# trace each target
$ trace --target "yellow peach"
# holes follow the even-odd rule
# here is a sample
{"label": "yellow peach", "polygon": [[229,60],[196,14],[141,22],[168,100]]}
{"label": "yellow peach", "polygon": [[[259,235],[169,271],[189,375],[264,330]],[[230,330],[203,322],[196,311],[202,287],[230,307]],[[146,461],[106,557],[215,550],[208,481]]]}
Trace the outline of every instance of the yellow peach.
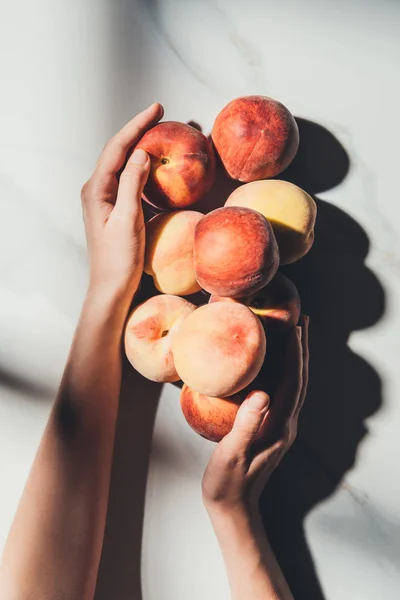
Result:
{"label": "yellow peach", "polygon": [[225,206],[235,206],[251,208],[261,213],[272,225],[279,248],[280,258],[280,264],[284,265],[292,263],[304,256],[310,249],[314,240],[314,229],[317,210],[315,202],[310,195],[294,184],[279,180],[264,180],[251,182],[237,188],[226,201]]}
{"label": "yellow peach", "polygon": [[156,288],[163,293],[178,295],[188,295],[196,293],[201,289],[195,277],[193,251],[194,232],[196,225],[203,216],[202,213],[187,210],[168,213],[162,213],[152,218],[146,225],[146,246],[144,271],[153,277]]}

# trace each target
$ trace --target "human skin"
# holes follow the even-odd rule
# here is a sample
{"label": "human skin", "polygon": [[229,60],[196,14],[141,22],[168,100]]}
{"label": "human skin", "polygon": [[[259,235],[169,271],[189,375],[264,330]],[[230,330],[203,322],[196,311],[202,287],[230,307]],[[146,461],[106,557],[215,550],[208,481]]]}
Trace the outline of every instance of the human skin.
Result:
{"label": "human skin", "polygon": [[140,139],[144,132],[163,116],[162,105],[154,104],[131,121],[109,141],[99,159],[93,175],[82,189],[82,201],[90,261],[90,282],[61,385],[6,544],[0,572],[0,597],[9,600],[45,599],[92,600],[94,594],[104,532],[109,490],[111,465],[122,370],[121,339],[128,308],[138,287],[143,268],[144,252],[144,222],[140,199],[149,172],[150,162],[146,153],[134,154],[127,163],[118,181],[117,174],[124,165],[130,148]]}

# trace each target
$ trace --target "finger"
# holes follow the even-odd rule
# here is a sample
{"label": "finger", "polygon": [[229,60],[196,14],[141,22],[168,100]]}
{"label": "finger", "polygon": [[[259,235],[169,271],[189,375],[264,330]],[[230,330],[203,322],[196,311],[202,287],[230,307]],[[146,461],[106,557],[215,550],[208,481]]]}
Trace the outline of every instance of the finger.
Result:
{"label": "finger", "polygon": [[263,449],[254,456],[251,462],[248,472],[250,476],[263,472],[265,476],[268,476],[276,467],[286,452],[289,448],[288,440],[286,438],[282,438],[276,440]]}
{"label": "finger", "polygon": [[263,422],[269,406],[269,397],[265,392],[259,391],[255,391],[250,393],[240,407],[237,414],[232,430],[224,439],[222,443],[235,456],[245,456],[257,434]]}
{"label": "finger", "polygon": [[287,345],[285,357],[282,382],[277,391],[274,401],[278,410],[281,410],[285,420],[289,420],[294,413],[298,404],[302,387],[302,374],[303,368],[302,345],[302,331],[301,327],[294,327]]}
{"label": "finger", "polygon": [[141,203],[141,197],[144,186],[148,178],[150,166],[150,160],[148,155],[143,149],[136,149],[129,159],[121,175],[118,191],[116,203],[112,214],[116,216],[131,217],[142,210]]}
{"label": "finger", "polygon": [[309,317],[305,315],[302,315],[300,323],[302,328],[302,348],[303,360],[302,383],[302,387],[298,404],[296,408],[295,414],[297,417],[304,403],[306,396],[308,384],[309,374],[309,342],[308,344],[309,336]]}
{"label": "finger", "polygon": [[95,171],[95,175],[101,179],[109,177],[116,174],[123,166],[128,152],[132,147],[143,135],[148,128],[162,118],[164,110],[161,104],[155,103],[139,114],[124,126],[117,134],[112,137],[106,145],[98,160]]}

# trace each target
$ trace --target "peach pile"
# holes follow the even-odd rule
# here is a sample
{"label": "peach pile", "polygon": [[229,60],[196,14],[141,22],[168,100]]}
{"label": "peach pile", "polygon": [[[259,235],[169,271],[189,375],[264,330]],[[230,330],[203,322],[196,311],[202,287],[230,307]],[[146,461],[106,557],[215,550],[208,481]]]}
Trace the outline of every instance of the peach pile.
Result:
{"label": "peach pile", "polygon": [[[237,412],[275,343],[297,324],[301,309],[299,294],[295,286],[278,268],[302,258],[313,245],[316,207],[312,197],[292,183],[270,179],[284,170],[295,156],[299,141],[296,121],[286,107],[274,100],[261,96],[250,96],[231,101],[217,116],[212,131],[211,142],[198,130],[184,123],[163,122],[148,130],[136,146],[148,151],[151,161],[150,175],[142,199],[160,211],[146,223],[145,275],[154,285],[152,296],[134,308],[127,321],[125,333],[125,352],[132,366],[147,379],[159,382],[182,381],[181,406],[187,422],[197,433],[212,441],[220,441],[231,429]],[[243,183],[227,198],[223,207],[204,214],[191,207],[213,187],[216,169],[216,155],[229,177]],[[217,207],[223,203],[217,198]]]}

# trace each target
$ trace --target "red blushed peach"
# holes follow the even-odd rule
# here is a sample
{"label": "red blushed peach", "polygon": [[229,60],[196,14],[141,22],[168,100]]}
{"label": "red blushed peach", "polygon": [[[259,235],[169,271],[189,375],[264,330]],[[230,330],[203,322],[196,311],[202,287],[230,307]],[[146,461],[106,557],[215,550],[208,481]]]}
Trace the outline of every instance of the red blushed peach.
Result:
{"label": "red blushed peach", "polygon": [[233,395],[249,385],[261,369],[266,351],[266,337],[261,323],[249,309],[240,303],[221,303],[203,305],[187,317],[173,340],[172,351],[176,370],[183,382],[199,393],[216,397],[225,397]]}
{"label": "red blushed peach", "polygon": [[212,139],[215,147],[227,172],[233,179],[245,182],[274,177],[285,169],[293,159],[298,149],[299,139],[298,127],[292,115],[284,105],[270,98],[262,96],[246,96],[232,101],[222,109],[215,121],[212,132]]}
{"label": "red blushed peach", "polygon": [[273,327],[276,330],[284,330],[292,326],[297,325],[301,312],[301,303],[299,294],[297,288],[290,279],[281,273],[277,273],[272,281],[265,287],[254,294],[238,299],[227,298],[211,295],[209,302],[212,303],[221,301],[240,302],[248,307],[253,313],[259,317],[268,330]]}
{"label": "red blushed peach", "polygon": [[208,139],[196,129],[183,123],[171,122],[160,123],[145,133],[136,147],[144,150],[150,155],[151,167],[149,178],[144,190],[144,199],[154,206],[164,210],[181,209],[190,206],[199,200],[211,187],[215,178],[215,157],[213,149]]}
{"label": "red blushed peach", "polygon": [[196,277],[201,287],[210,293],[222,296],[239,297],[253,293],[265,286],[275,276],[279,263],[279,253],[275,237],[270,223],[258,212],[250,209],[238,207],[225,207],[214,210],[203,217],[196,225],[194,239],[194,262]]}
{"label": "red blushed peach", "polygon": [[146,225],[146,246],[144,272],[152,276],[157,289],[164,293],[179,295],[188,295],[196,293],[201,289],[195,277],[193,253],[193,243],[195,226],[204,215],[194,211],[177,211],[170,213],[162,213],[152,218]]}
{"label": "red blushed peach", "polygon": [[240,405],[244,401],[245,394],[242,392],[228,398],[217,398],[198,393],[185,384],[182,389],[180,399],[182,411],[188,423],[196,433],[211,441],[218,442],[230,432],[232,428]]}
{"label": "red blushed peach", "polygon": [[193,304],[180,297],[171,295],[158,295],[147,300],[133,310],[127,322],[125,333],[125,349],[128,360],[137,371],[150,380],[158,382],[172,382],[180,380],[174,365],[171,348],[173,340],[185,320],[196,308]]}
{"label": "red blushed peach", "polygon": [[225,206],[240,206],[259,211],[271,223],[278,244],[280,256],[280,263],[283,265],[292,263],[304,256],[311,249],[314,239],[314,229],[318,207],[312,197],[299,187],[289,182],[278,180],[269,181],[255,181],[239,187],[228,197]]}

